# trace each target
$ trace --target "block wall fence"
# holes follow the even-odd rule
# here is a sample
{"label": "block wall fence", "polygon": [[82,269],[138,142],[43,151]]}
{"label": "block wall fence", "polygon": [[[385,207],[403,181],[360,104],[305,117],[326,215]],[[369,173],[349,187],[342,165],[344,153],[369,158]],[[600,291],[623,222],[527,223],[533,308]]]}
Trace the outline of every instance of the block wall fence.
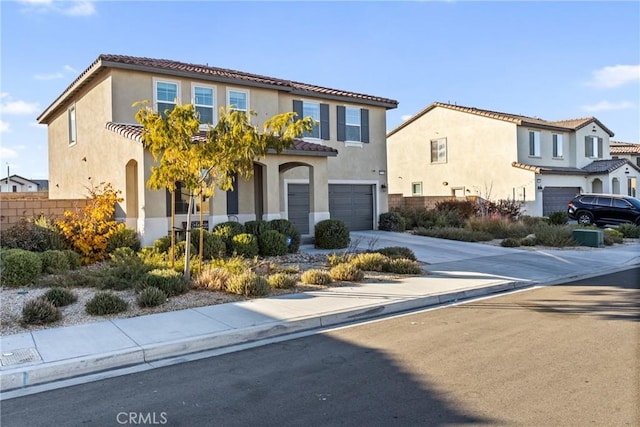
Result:
{"label": "block wall fence", "polygon": [[52,218],[61,218],[65,211],[71,211],[84,208],[87,203],[87,199],[74,199],[48,200],[48,192],[44,191],[40,192],[0,192],[0,231],[5,230],[18,222],[22,219],[29,219],[41,215]]}

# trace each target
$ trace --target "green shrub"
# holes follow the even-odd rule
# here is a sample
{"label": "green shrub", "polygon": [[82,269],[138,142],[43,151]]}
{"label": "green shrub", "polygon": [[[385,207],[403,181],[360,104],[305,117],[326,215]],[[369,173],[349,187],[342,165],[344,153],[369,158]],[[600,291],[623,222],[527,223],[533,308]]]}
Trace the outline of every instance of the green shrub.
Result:
{"label": "green shrub", "polygon": [[339,249],[348,247],[350,240],[349,231],[345,225],[341,220],[333,219],[319,221],[315,226],[315,247],[323,249]]}
{"label": "green shrub", "polygon": [[520,247],[521,245],[520,240],[513,238],[506,238],[501,241],[500,244],[503,247]]}
{"label": "green shrub", "polygon": [[110,260],[104,264],[104,268],[99,270],[94,273],[100,277],[98,284],[98,288],[105,289],[121,290],[139,287],[145,282],[147,272],[153,268],[144,263],[143,259],[137,256],[131,248],[117,248],[110,256]]}
{"label": "green shrub", "polygon": [[129,228],[120,228],[111,235],[108,240],[107,245],[107,252],[111,253],[118,248],[126,247],[131,249],[135,252],[139,251],[141,247],[140,239],[136,231]]}
{"label": "green shrub", "polygon": [[226,291],[227,283],[232,275],[228,270],[218,267],[210,267],[205,269],[194,278],[193,283],[194,288],[201,289],[205,289],[215,291]]}
{"label": "green shrub", "polygon": [[536,226],[541,223],[546,223],[547,221],[545,218],[541,217],[535,217],[527,215],[523,215],[519,217],[518,221],[520,222],[527,227],[527,228],[531,230]]}
{"label": "green shrub", "polygon": [[572,238],[572,228],[566,226],[545,224],[540,223],[536,226],[534,230],[536,238],[536,244],[545,246],[558,247],[576,246],[577,242]]}
{"label": "green shrub", "polygon": [[154,287],[162,290],[169,297],[179,295],[187,292],[190,287],[188,282],[184,278],[182,274],[172,269],[155,269],[148,272],[145,278],[144,283],[141,288]]}
{"label": "green shrub", "polygon": [[0,252],[0,280],[3,286],[12,287],[18,287],[26,285],[34,281],[42,273],[42,260],[38,253],[28,251],[21,249],[2,249]]}
{"label": "green shrub", "polygon": [[456,228],[426,229],[419,227],[414,230],[414,234],[430,237],[470,242],[486,241],[493,240],[493,236],[487,232],[479,231],[474,231],[466,229]]}
{"label": "green shrub", "polygon": [[[176,259],[183,258],[186,254],[186,246],[187,242],[185,241],[181,241],[175,244],[175,250],[174,259]],[[190,255],[193,256],[198,254],[197,247],[192,244],[190,244]],[[170,248],[169,251],[170,253]]]}
{"label": "green shrub", "polygon": [[462,217],[466,219],[477,215],[478,211],[478,207],[477,203],[466,200],[462,200],[452,199],[450,200],[444,200],[436,203],[435,208],[436,211],[453,211],[457,213]]}
{"label": "green shrub", "polygon": [[244,222],[245,232],[251,234],[252,234],[259,238],[264,232],[271,229],[271,225],[268,221],[262,220],[253,220]]}
{"label": "green shrub", "polygon": [[472,218],[467,221],[467,226],[470,230],[488,233],[497,239],[512,238],[521,238],[531,233],[532,229],[522,222],[516,222],[507,218],[477,217],[479,218]]}
{"label": "green shrub", "polygon": [[171,237],[169,236],[163,236],[155,241],[153,244],[153,249],[158,253],[168,253],[171,246]]}
{"label": "green shrub", "polygon": [[167,296],[164,291],[158,288],[154,287],[149,287],[141,290],[136,297],[136,302],[138,306],[142,308],[159,306],[167,301]]}
{"label": "green shrub", "polygon": [[253,272],[245,272],[243,274],[232,276],[227,283],[227,291],[235,294],[247,296],[264,296],[270,294],[270,288],[269,284],[265,278]]}
{"label": "green shrub", "polygon": [[43,298],[47,300],[57,307],[67,306],[77,301],[77,297],[71,290],[64,288],[59,287],[55,287],[50,289],[43,294]]}
{"label": "green shrub", "polygon": [[406,225],[405,220],[399,212],[388,212],[379,215],[379,229],[385,231],[400,232],[404,232],[406,229]]}
{"label": "green shrub", "polygon": [[258,238],[260,256],[280,256],[288,253],[287,239],[285,235],[275,230],[265,230]]}
{"label": "green shrub", "polygon": [[414,260],[403,258],[394,258],[396,259],[391,259],[387,266],[385,271],[392,273],[399,274],[423,274],[424,272],[418,263]]}
{"label": "green shrub", "polygon": [[335,253],[329,254],[326,256],[328,265],[331,266],[335,266],[342,263],[346,263],[350,261],[350,259],[355,255],[350,253],[345,252],[340,254]]}
{"label": "green shrub", "polygon": [[81,267],[81,255],[76,252],[72,250],[68,249],[64,250],[63,251],[63,252],[67,258],[70,270],[74,270]]}
{"label": "green shrub", "polygon": [[233,251],[232,246],[232,241],[233,237],[240,234],[245,233],[245,229],[243,224],[236,222],[228,221],[215,225],[212,231],[213,234],[220,237],[224,242],[226,246],[227,254],[231,255]]}
{"label": "green shrub", "polygon": [[376,250],[375,252],[377,252],[387,256],[390,258],[404,258],[409,259],[414,261],[418,260],[414,253],[410,248],[404,247],[385,247]]}
{"label": "green shrub", "polygon": [[102,291],[97,293],[85,304],[85,311],[90,315],[106,315],[119,313],[127,310],[129,304],[123,299],[114,293],[107,291]]}
{"label": "green shrub", "polygon": [[36,252],[43,252],[47,250],[60,250],[64,249],[64,241],[57,226],[52,222],[44,217],[29,220],[23,219],[0,233],[0,247],[12,249],[21,249]]}
{"label": "green shrub", "polygon": [[268,276],[267,281],[271,288],[280,289],[287,289],[294,288],[297,282],[296,277],[289,274],[283,273],[276,273]]}
{"label": "green shrub", "polygon": [[284,219],[277,219],[269,221],[269,226],[270,228],[279,232],[287,237],[288,251],[290,253],[297,253],[301,242],[301,236],[299,231],[291,221]]}
{"label": "green shrub", "polygon": [[348,263],[359,269],[365,271],[372,271],[381,272],[386,270],[388,265],[391,259],[380,253],[375,252],[371,253],[363,253],[352,256]]}
{"label": "green shrub", "polygon": [[246,233],[242,233],[237,235],[232,238],[231,245],[232,253],[249,258],[257,256],[259,252],[259,248],[258,239],[254,235]]}
{"label": "green shrub", "polygon": [[364,274],[362,270],[358,269],[355,265],[348,263],[344,263],[333,267],[329,270],[329,275],[333,281],[343,281],[358,282],[364,280]]}
{"label": "green shrub", "polygon": [[[222,258],[226,253],[226,245],[224,241],[220,236],[203,229],[202,231],[203,235],[203,258],[207,260],[215,258]],[[199,254],[200,236],[200,229],[197,229],[192,232],[190,237],[192,245],[197,250],[191,254]]]}
{"label": "green shrub", "polygon": [[305,284],[320,285],[326,285],[330,284],[332,280],[330,274],[326,271],[318,269],[311,269],[302,273],[301,278],[301,282]]}
{"label": "green shrub", "polygon": [[610,246],[616,243],[621,244],[619,243],[623,243],[623,239],[624,237],[623,233],[617,230],[613,229],[604,229],[603,232],[604,243],[606,246]]}
{"label": "green shrub", "polygon": [[39,325],[57,322],[62,318],[59,308],[49,301],[42,298],[36,298],[26,302],[22,310],[22,321],[24,324],[35,325]]}
{"label": "green shrub", "polygon": [[568,220],[568,216],[567,212],[563,211],[555,211],[557,212],[552,212],[548,217],[548,223],[552,225],[563,225],[567,224]]}
{"label": "green shrub", "polygon": [[484,201],[483,205],[480,206],[480,211],[487,216],[493,216],[497,215],[512,220],[517,220],[522,213],[523,203],[515,200],[507,199],[503,199],[496,201]]}
{"label": "green shrub", "polygon": [[42,272],[50,274],[57,274],[62,273],[70,269],[69,260],[67,256],[63,251],[59,250],[48,250],[40,254],[42,264]]}
{"label": "green shrub", "polygon": [[640,226],[632,224],[622,224],[618,226],[617,230],[622,233],[623,237],[626,238],[640,238]]}

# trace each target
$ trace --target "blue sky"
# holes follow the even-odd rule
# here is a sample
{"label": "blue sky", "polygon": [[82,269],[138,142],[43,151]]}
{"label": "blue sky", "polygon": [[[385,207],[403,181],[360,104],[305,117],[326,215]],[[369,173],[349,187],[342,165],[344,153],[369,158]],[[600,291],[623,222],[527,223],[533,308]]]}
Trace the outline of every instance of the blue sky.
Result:
{"label": "blue sky", "polygon": [[102,1],[0,0],[1,27],[0,122],[0,177],[9,163],[11,173],[34,179],[48,178],[46,128],[36,124],[36,117],[101,53],[162,58],[221,67],[395,99],[400,107],[387,113],[388,131],[429,104],[438,101],[554,120],[595,116],[615,133],[614,140],[640,143],[640,2],[472,2],[468,1],[416,2],[328,2]]}

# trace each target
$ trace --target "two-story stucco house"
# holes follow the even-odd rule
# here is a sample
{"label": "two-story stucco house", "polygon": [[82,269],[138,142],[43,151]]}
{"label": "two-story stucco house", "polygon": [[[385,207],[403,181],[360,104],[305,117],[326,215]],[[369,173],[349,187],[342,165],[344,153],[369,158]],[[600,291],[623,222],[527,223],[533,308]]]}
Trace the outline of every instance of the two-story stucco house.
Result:
{"label": "two-story stucco house", "polygon": [[509,199],[523,202],[525,214],[536,216],[545,216],[555,211],[566,211],[567,201],[580,192],[608,192],[635,195],[640,168],[625,159],[611,159],[609,145],[613,132],[594,117],[570,120],[553,121],[444,103],[434,102],[387,134],[389,192],[406,196],[478,196],[488,199]]}
{"label": "two-story stucco house", "polygon": [[[149,190],[146,186],[153,160],[141,141],[142,128],[135,121],[135,101],[150,100],[156,110],[165,111],[178,103],[195,105],[203,124],[215,124],[219,108],[230,106],[234,109],[257,112],[254,122],[260,129],[265,119],[279,113],[294,111],[303,117],[312,116],[318,123],[311,133],[299,139],[286,151],[256,160],[253,180],[238,179],[232,192],[217,191],[214,197],[195,207],[193,213],[202,211],[210,227],[223,221],[286,218],[292,221],[303,234],[313,234],[313,225],[326,218],[341,218],[351,230],[376,228],[378,215],[387,210],[386,176],[386,111],[397,107],[396,100],[203,65],[188,64],[171,60],[101,54],[38,118],[39,123],[48,124],[49,166],[49,194],[52,199],[85,197],[89,183],[108,182],[121,191],[124,200],[117,208],[117,216],[140,234],[146,246],[170,230],[170,197],[166,191]],[[176,228],[186,220],[187,199],[178,185]]]}

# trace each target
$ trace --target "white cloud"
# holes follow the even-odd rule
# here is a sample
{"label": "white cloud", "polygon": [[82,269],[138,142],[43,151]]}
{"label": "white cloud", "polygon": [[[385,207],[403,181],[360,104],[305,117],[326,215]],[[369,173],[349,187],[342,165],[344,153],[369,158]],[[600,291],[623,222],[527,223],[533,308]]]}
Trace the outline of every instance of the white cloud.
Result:
{"label": "white cloud", "polygon": [[25,101],[19,100],[15,100],[7,93],[1,93],[0,98],[2,101],[0,104],[0,113],[4,114],[19,115],[25,115],[32,114],[36,113],[39,109],[39,103],[30,103]]}
{"label": "white cloud", "polygon": [[408,120],[412,118],[414,116],[409,114],[410,115],[403,115],[402,114],[401,119],[403,122]]}
{"label": "white cloud", "polygon": [[78,71],[71,66],[69,65],[64,65],[63,70],[64,68],[64,71],[73,73],[77,73]]}
{"label": "white cloud", "polygon": [[640,81],[640,65],[616,65],[614,66],[608,66],[593,72],[593,76],[591,81],[587,82],[588,86],[603,88],[613,88],[622,86],[636,81]]}
{"label": "white cloud", "polygon": [[1,120],[0,121],[0,133],[6,133],[11,132],[10,125],[8,122]]}
{"label": "white cloud", "polygon": [[36,80],[49,80],[60,79],[64,77],[62,73],[58,72],[59,73],[47,74],[38,74],[34,76]]}
{"label": "white cloud", "polygon": [[626,101],[617,102],[603,101],[598,102],[598,103],[590,105],[584,105],[580,108],[585,111],[594,112],[603,111],[618,110],[634,108],[636,106],[632,102]]}
{"label": "white cloud", "polygon": [[18,155],[17,151],[7,147],[3,146],[1,147],[0,148],[0,159],[4,160],[9,159],[14,159],[18,157]]}
{"label": "white cloud", "polygon": [[27,12],[46,13],[52,12],[70,16],[89,16],[95,14],[96,10],[94,0],[19,0],[22,5],[24,6],[23,11]]}

